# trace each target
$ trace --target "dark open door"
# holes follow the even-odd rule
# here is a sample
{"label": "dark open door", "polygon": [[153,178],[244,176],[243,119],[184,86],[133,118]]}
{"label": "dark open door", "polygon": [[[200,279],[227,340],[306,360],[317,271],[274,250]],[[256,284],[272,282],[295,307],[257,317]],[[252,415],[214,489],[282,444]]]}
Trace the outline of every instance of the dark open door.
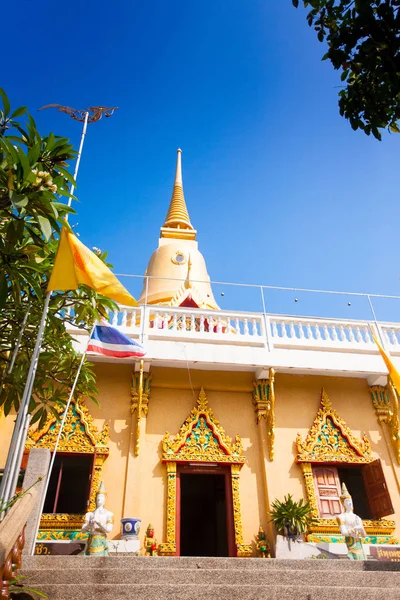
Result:
{"label": "dark open door", "polygon": [[366,490],[372,518],[377,519],[393,514],[395,514],[387,487],[380,460],[377,460],[362,467],[362,471],[364,483]]}

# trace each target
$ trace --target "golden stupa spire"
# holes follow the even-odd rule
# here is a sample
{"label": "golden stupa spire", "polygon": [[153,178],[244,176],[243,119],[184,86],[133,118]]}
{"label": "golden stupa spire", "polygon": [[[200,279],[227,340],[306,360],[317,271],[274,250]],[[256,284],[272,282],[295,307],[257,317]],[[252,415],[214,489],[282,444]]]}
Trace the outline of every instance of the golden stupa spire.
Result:
{"label": "golden stupa spire", "polygon": [[161,237],[184,239],[196,239],[196,232],[192,226],[186,205],[184,195],[182,177],[182,165],[181,161],[182,149],[177,149],[177,157],[175,178],[172,196],[170,203],[169,208],[164,224],[161,229]]}

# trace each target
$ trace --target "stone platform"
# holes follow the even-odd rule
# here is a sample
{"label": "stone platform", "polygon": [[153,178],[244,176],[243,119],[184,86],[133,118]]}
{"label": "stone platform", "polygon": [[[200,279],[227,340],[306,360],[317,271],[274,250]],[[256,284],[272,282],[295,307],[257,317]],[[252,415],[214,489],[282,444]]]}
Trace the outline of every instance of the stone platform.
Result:
{"label": "stone platform", "polygon": [[333,560],[289,560],[267,559],[183,557],[127,557],[36,556],[24,558],[21,573],[27,577],[25,584],[46,592],[50,600],[122,600],[128,598],[139,600],[296,600],[400,600],[400,563],[393,562]]}

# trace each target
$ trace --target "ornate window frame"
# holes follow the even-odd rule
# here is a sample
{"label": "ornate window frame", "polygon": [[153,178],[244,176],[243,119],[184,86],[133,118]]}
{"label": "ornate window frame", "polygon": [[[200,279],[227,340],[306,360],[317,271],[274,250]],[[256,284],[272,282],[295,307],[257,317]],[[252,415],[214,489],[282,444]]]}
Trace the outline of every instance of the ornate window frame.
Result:
{"label": "ornate window frame", "polygon": [[177,499],[176,495],[177,463],[196,463],[229,464],[231,468],[231,477],[235,542],[237,550],[237,556],[252,556],[252,545],[244,543],[240,501],[239,480],[240,471],[245,461],[243,453],[241,438],[237,435],[232,442],[209,407],[205,392],[202,386],[199,395],[197,405],[192,410],[174,438],[171,438],[169,431],[165,433],[162,444],[162,462],[166,464],[167,470],[167,509],[166,542],[160,544],[159,553],[163,555],[176,555],[176,511]]}
{"label": "ornate window frame", "polygon": [[[102,472],[104,463],[109,453],[109,449],[107,445],[109,436],[109,425],[105,423],[100,432],[96,427],[87,407],[83,402],[72,399],[58,447],[56,452],[87,454],[94,454],[94,461],[91,490],[88,510],[94,510],[96,493],[102,479]],[[84,515],[64,513],[50,514],[43,513],[41,519],[38,540],[75,540],[86,539],[87,534],[81,532]],[[39,430],[30,428],[25,447],[28,451],[32,448],[46,448],[53,452],[60,427],[60,421],[52,414],[47,420],[43,428]],[[63,412],[63,407],[59,406],[55,408],[61,416]]]}
{"label": "ornate window frame", "polygon": [[[336,519],[320,518],[313,478],[312,465],[316,463],[339,464],[366,464],[374,462],[376,458],[372,456],[371,443],[365,434],[361,440],[357,439],[341,417],[333,408],[326,392],[322,387],[321,398],[321,404],[313,424],[304,441],[298,433],[296,440],[297,453],[296,462],[301,465],[304,478],[307,497],[311,507],[311,515],[315,520],[314,524],[309,527],[307,541],[319,541],[333,542],[343,541]],[[398,543],[392,535],[395,529],[395,522],[391,520],[379,519],[381,520],[364,520],[363,524],[368,534],[367,543]]]}

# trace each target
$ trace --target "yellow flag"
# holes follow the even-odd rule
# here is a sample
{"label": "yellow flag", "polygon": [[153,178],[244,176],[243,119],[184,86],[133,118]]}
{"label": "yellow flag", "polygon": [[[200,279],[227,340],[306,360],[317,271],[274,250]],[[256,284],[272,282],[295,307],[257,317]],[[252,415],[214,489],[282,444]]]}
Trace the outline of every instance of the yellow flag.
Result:
{"label": "yellow flag", "polygon": [[105,264],[92,252],[69,230],[63,227],[55,262],[48,286],[47,291],[59,290],[64,291],[77,289],[79,284],[85,284],[99,293],[112,299],[121,304],[132,306],[138,306],[137,302],[129,293]]}
{"label": "yellow flag", "polygon": [[377,346],[389,372],[390,377],[399,397],[400,395],[400,375],[390,358],[374,336],[372,336]]}

